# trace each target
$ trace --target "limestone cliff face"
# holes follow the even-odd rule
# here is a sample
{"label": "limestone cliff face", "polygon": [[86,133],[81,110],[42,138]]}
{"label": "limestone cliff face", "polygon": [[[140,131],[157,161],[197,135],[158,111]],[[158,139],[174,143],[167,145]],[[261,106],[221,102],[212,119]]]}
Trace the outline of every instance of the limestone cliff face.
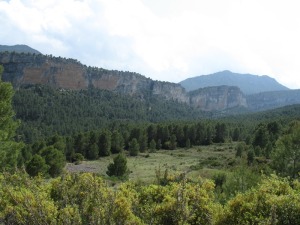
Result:
{"label": "limestone cliff face", "polygon": [[185,92],[184,88],[182,88],[182,86],[178,84],[166,82],[153,82],[152,89],[152,94],[155,95],[163,95],[168,100],[172,100],[170,99],[176,100],[180,102],[189,103],[189,97],[188,93]]}
{"label": "limestone cliff face", "polygon": [[200,89],[192,92],[186,92],[184,88],[179,84],[167,82],[154,81],[141,75],[136,73],[111,70],[107,70],[99,68],[85,66],[75,60],[36,54],[16,53],[0,52],[0,62],[4,67],[3,80],[11,82],[15,88],[30,84],[43,84],[58,88],[76,90],[86,89],[92,87],[117,92],[123,94],[140,96],[142,97],[151,95],[161,97],[167,100],[173,100],[191,105],[205,111],[220,110],[240,106],[246,106],[246,100],[242,93],[238,88],[225,86]]}
{"label": "limestone cliff face", "polygon": [[230,108],[244,106],[242,107],[247,107],[247,103],[244,95],[240,90],[238,87],[230,86],[218,86],[214,87],[210,87],[199,89],[195,91],[190,92],[190,105],[191,105],[198,108],[209,111],[220,110],[224,110]]}
{"label": "limestone cliff face", "polygon": [[17,88],[23,85],[30,84],[43,84],[48,85],[53,87],[77,90],[84,89],[88,87],[88,81],[85,73],[81,64],[74,60],[68,60],[60,58],[54,58],[41,55],[20,53],[22,54],[10,53],[6,52],[0,54],[0,62],[4,67],[3,81],[9,81]]}

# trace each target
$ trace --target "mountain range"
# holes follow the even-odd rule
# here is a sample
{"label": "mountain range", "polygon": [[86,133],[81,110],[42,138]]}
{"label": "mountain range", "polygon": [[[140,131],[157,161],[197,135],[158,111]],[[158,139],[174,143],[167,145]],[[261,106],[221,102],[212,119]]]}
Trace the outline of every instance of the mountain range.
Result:
{"label": "mountain range", "polygon": [[275,79],[270,77],[266,75],[260,76],[249,74],[240,74],[231,72],[231,71],[227,70],[207,75],[197,76],[198,77],[189,78],[180,82],[181,85],[188,91],[196,90],[197,89],[212,86],[218,86],[223,85],[236,86],[240,88],[243,93],[247,95],[261,93],[261,92],[280,91],[290,90],[289,89],[276,81]]}
{"label": "mountain range", "polygon": [[10,52],[23,53],[40,54],[41,54],[40,52],[26,45],[15,45],[11,46],[5,45],[0,45],[0,52],[4,52],[6,51]]}
{"label": "mountain range", "polygon": [[21,45],[9,47],[0,46],[0,62],[4,67],[4,72],[2,78],[5,81],[11,82],[16,89],[21,88],[27,85],[40,84],[59,89],[81,90],[92,88],[106,90],[121,94],[139,98],[146,101],[149,96],[155,96],[162,99],[176,101],[204,111],[218,111],[243,108],[243,111],[261,111],[267,109],[275,108],[287,105],[300,103],[300,90],[290,90],[277,82],[275,79],[267,76],[257,76],[249,74],[236,74],[229,71],[225,71],[213,74],[188,79],[179,83],[180,84],[152,80],[137,73],[112,70],[108,70],[101,68],[85,66],[75,59],[69,59],[44,55],[33,49],[27,46]]}

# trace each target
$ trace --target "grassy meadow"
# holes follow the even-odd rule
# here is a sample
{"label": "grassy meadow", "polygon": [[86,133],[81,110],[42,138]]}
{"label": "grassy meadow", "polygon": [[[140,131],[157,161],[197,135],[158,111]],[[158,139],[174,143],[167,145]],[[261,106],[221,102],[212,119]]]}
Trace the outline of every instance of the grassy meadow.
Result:
{"label": "grassy meadow", "polygon": [[[218,171],[226,170],[234,165],[236,160],[235,157],[235,149],[236,143],[227,143],[225,144],[216,144],[208,146],[197,146],[187,149],[165,150],[160,150],[153,153],[139,153],[139,155],[134,157],[127,155],[127,164],[130,171],[129,180],[140,181],[140,182],[149,183],[154,182],[156,178],[156,172],[160,171],[162,177],[167,169],[169,174],[185,173],[187,177],[193,180],[200,176],[209,178]],[[68,163],[65,169],[71,172],[91,172],[106,176],[107,167],[113,160],[116,155],[112,155],[107,157],[103,157],[93,161],[84,161],[78,165]]]}

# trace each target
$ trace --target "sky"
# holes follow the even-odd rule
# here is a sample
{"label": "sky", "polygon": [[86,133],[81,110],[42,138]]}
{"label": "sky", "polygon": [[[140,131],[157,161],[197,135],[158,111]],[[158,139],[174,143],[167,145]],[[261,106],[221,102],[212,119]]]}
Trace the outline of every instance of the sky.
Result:
{"label": "sky", "polygon": [[0,45],[6,45],[25,44],[45,54],[77,59],[86,65],[118,70],[136,72],[156,80],[178,82],[190,77],[209,74],[224,70],[228,70],[238,73],[248,73],[258,75],[269,75],[285,86],[295,89],[300,89],[300,2],[296,0],[0,0]]}

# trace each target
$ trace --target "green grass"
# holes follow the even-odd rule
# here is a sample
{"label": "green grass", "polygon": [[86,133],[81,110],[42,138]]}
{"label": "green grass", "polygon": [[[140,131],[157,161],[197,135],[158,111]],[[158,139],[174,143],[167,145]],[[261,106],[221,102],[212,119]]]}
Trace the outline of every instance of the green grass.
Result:
{"label": "green grass", "polygon": [[[229,144],[203,146],[199,146],[188,149],[164,150],[160,150],[154,153],[141,153],[135,157],[127,156],[127,164],[130,171],[129,180],[139,181],[147,183],[154,182],[156,178],[155,170],[160,170],[162,174],[167,169],[170,174],[175,173],[185,173],[188,178],[195,179],[200,176],[210,178],[215,172],[228,169],[234,164],[235,156],[235,147],[236,143],[231,143]],[[107,177],[106,173],[108,164],[112,162],[115,155],[110,155],[112,156],[101,158],[95,161],[83,161],[81,165],[68,164],[65,169],[72,172],[93,172]]]}

